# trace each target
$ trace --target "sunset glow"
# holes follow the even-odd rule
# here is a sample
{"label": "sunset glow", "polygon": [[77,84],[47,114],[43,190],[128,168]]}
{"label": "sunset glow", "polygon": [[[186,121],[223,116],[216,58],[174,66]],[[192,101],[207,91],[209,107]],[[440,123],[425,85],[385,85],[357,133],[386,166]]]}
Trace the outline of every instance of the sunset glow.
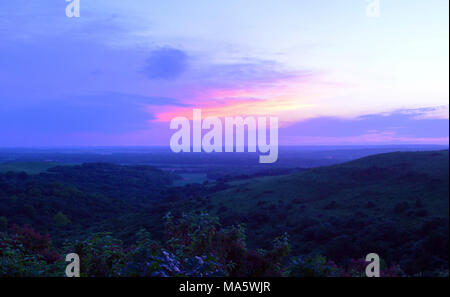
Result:
{"label": "sunset glow", "polygon": [[[282,3],[266,0],[226,1],[226,5],[204,0],[156,2],[151,5],[142,0],[127,3],[119,1],[84,1],[81,16],[77,18],[66,18],[64,1],[57,5],[53,1],[45,0],[36,5],[28,3],[24,11],[22,1],[5,1],[1,4],[0,55],[0,127],[3,137],[0,141],[2,146],[70,145],[167,145],[169,121],[176,116],[191,117],[193,108],[201,108],[206,116],[278,116],[280,124],[280,144],[306,144],[444,143],[448,142],[449,77],[448,58],[448,1],[383,1],[380,17],[367,16],[364,1],[328,1],[326,5],[308,1],[286,0]],[[330,118],[342,124],[330,127]],[[349,123],[358,123],[362,130]]]}

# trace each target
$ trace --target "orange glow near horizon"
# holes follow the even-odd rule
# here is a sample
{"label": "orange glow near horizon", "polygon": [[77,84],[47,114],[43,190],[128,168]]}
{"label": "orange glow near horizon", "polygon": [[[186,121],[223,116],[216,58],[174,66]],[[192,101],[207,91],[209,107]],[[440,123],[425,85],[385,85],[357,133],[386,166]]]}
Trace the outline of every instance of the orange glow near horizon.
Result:
{"label": "orange glow near horizon", "polygon": [[256,89],[221,89],[203,90],[203,92],[196,91],[193,99],[186,99],[182,102],[188,106],[172,106],[160,107],[148,106],[148,111],[155,114],[155,118],[152,122],[169,122],[176,117],[184,117],[192,121],[192,110],[195,108],[202,109],[202,118],[211,117],[220,117],[218,118],[241,116],[278,116],[281,124],[292,122],[312,116],[308,108],[316,106],[314,99],[320,96],[311,87],[303,81],[299,82],[294,80],[285,80],[277,84]]}

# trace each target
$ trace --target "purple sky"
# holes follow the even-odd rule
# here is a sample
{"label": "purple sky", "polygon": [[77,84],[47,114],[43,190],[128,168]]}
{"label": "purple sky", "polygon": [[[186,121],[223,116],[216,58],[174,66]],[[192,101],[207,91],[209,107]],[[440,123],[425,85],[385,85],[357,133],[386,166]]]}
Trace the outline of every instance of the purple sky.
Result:
{"label": "purple sky", "polygon": [[0,146],[169,145],[169,121],[176,116],[190,116],[193,108],[202,108],[204,115],[225,116],[278,116],[280,123],[280,144],[449,144],[449,76],[448,1],[440,0],[423,1],[413,0],[380,1],[380,18],[366,16],[366,2],[362,0],[332,1],[318,0],[313,1],[283,0],[213,1],[201,0],[133,1],[81,0],[81,18],[67,18],[65,14],[66,1],[44,0],[40,1],[17,0],[0,2],[0,142]]}

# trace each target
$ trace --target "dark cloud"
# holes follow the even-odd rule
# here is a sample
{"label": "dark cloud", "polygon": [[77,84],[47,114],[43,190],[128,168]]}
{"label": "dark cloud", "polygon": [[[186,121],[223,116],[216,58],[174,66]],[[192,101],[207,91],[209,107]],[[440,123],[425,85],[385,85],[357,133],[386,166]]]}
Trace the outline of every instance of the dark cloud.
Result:
{"label": "dark cloud", "polygon": [[215,78],[220,79],[235,81],[267,82],[272,82],[283,79],[303,77],[308,77],[314,74],[308,71],[298,72],[293,72],[282,70],[280,64],[274,61],[269,60],[251,59],[246,59],[234,63],[218,65],[212,65],[209,70],[213,73]]}
{"label": "dark cloud", "polygon": [[163,48],[157,49],[151,52],[149,57],[146,59],[144,68],[142,72],[150,79],[168,79],[166,80],[174,79],[178,77],[185,72],[186,68],[187,68],[188,58],[187,54],[183,51],[178,49],[166,47],[167,48]]}
{"label": "dark cloud", "polygon": [[276,61],[251,58],[242,58],[240,60],[224,64],[211,64],[207,66],[194,76],[196,80],[201,81],[205,84],[217,87],[230,88],[236,88],[240,87],[249,88],[275,84],[282,80],[295,79],[297,83],[301,83],[312,77],[317,75],[319,73],[309,70],[298,70],[294,71],[285,69],[285,67]]}
{"label": "dark cloud", "polygon": [[190,105],[180,102],[178,99],[174,98],[165,97],[149,96],[140,95],[123,93],[115,92],[108,92],[97,95],[83,96],[84,100],[89,99],[97,100],[103,98],[109,98],[113,101],[117,102],[121,102],[132,105],[135,104],[161,106],[181,106],[185,107]]}
{"label": "dark cloud", "polygon": [[414,109],[397,111],[387,114],[374,114],[361,116],[351,119],[332,117],[319,117],[301,121],[280,130],[280,135],[287,136],[314,137],[346,137],[357,136],[374,133],[389,132],[393,132],[397,136],[422,138],[445,137],[449,136],[449,119],[420,117],[433,111],[434,107],[424,109]]}
{"label": "dark cloud", "polygon": [[173,98],[154,97],[111,92],[85,96],[64,98],[60,100],[42,100],[37,104],[0,106],[0,134],[13,131],[21,135],[29,133],[62,133],[85,132],[120,133],[136,131],[148,127],[148,121],[155,118],[147,109],[146,105],[167,106],[185,106]]}

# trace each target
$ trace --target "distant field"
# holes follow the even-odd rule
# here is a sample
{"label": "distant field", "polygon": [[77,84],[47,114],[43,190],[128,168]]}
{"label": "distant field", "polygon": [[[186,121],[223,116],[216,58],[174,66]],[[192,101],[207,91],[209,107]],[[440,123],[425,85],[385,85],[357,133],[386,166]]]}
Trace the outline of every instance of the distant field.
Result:
{"label": "distant field", "polygon": [[9,172],[7,171],[25,172],[29,174],[38,174],[45,171],[50,168],[59,165],[58,163],[52,162],[11,162],[9,163],[0,163],[0,173]]}
{"label": "distant field", "polygon": [[174,181],[173,185],[176,186],[183,186],[188,184],[192,184],[196,183],[201,184],[204,182],[210,180],[207,178],[207,174],[203,173],[186,173],[184,174],[179,174],[182,178],[182,179]]}

